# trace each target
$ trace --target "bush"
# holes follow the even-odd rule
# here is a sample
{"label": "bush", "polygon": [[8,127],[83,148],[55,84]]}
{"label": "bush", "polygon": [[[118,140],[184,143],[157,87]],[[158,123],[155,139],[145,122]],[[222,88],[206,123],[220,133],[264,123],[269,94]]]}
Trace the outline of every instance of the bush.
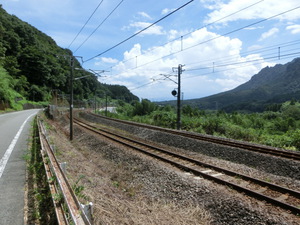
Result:
{"label": "bush", "polygon": [[288,132],[288,136],[291,137],[292,141],[291,139],[291,145],[295,147],[298,150],[300,150],[300,129],[296,129],[298,130]]}
{"label": "bush", "polygon": [[261,138],[261,143],[267,145],[274,147],[283,148],[289,148],[294,145],[291,143],[293,142],[292,138],[288,135],[282,134],[284,135],[275,135],[263,134]]}
{"label": "bush", "polygon": [[152,114],[152,116],[154,125],[159,126],[173,128],[175,128],[176,120],[177,118],[174,112],[156,111]]}
{"label": "bush", "polygon": [[213,118],[207,118],[204,122],[202,126],[204,130],[207,134],[213,135],[214,133],[225,134],[226,129],[225,128],[225,124],[220,118],[216,117],[211,117]]}
{"label": "bush", "polygon": [[259,135],[256,130],[252,128],[248,128],[248,129],[235,125],[229,124],[226,128],[226,136],[230,138],[235,139],[247,141],[252,142],[259,140]]}

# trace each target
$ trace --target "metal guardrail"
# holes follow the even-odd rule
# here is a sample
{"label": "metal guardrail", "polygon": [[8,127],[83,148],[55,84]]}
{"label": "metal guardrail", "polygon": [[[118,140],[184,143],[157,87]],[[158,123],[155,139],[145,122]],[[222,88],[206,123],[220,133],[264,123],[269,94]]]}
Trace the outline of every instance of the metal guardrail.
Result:
{"label": "metal guardrail", "polygon": [[[50,189],[52,194],[58,193],[58,188],[59,188],[63,196],[64,201],[67,206],[70,217],[72,221],[75,225],[91,225],[91,220],[90,222],[82,206],[79,202],[72,189],[56,158],[50,145],[47,139],[46,131],[42,123],[39,118],[37,120],[41,145],[41,150],[46,170],[46,175],[52,177],[56,177],[58,187],[55,187],[53,185],[50,181],[49,183]],[[68,222],[60,204],[57,204],[55,199],[53,195],[52,196],[59,225],[60,224],[68,224]]]}

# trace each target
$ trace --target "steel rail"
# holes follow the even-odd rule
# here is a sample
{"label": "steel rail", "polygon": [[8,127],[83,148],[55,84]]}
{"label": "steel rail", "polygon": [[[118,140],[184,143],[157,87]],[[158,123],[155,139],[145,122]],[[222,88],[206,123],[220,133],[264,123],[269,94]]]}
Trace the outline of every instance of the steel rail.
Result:
{"label": "steel rail", "polygon": [[[192,172],[193,174],[198,175],[215,182],[224,185],[226,185],[240,192],[242,192],[257,199],[263,200],[290,211],[298,216],[300,213],[300,208],[297,207],[257,192],[236,184],[205,173],[189,165],[185,165],[175,160],[173,160],[168,157],[153,153],[153,150],[158,152],[163,153],[181,160],[184,160],[195,165],[213,169],[216,171],[218,171],[230,176],[235,177],[258,184],[262,186],[267,187],[272,190],[280,192],[282,194],[288,194],[295,197],[300,199],[300,192],[283,187],[238,173],[218,167],[204,163],[194,159],[154,146],[150,144],[139,141],[108,131],[108,130],[89,125],[75,118],[74,122],[82,127],[126,146],[134,149],[156,158],[163,161],[171,164],[186,171]],[[151,150],[146,150],[146,148]]]}
{"label": "steel rail", "polygon": [[145,128],[164,132],[194,139],[213,143],[232,147],[240,148],[246,150],[267,154],[274,156],[281,157],[285,158],[299,161],[300,159],[300,153],[292,151],[281,149],[274,148],[269,146],[257,145],[251,143],[247,143],[236,140],[221,138],[210,136],[192,133],[185,131],[171,130],[173,129],[164,128],[151,125],[143,124],[135,122],[111,118],[106,117],[92,113],[89,113],[92,115],[100,118],[118,122],[125,124],[141,127]]}
{"label": "steel rail", "polygon": [[42,148],[43,153],[45,153],[48,157],[51,164],[51,167],[56,178],[63,196],[72,220],[75,225],[91,225],[91,224],[83,210],[69,183],[60,166],[56,158],[46,137],[45,129],[44,128],[40,120],[38,120],[38,125],[40,136],[40,140]]}

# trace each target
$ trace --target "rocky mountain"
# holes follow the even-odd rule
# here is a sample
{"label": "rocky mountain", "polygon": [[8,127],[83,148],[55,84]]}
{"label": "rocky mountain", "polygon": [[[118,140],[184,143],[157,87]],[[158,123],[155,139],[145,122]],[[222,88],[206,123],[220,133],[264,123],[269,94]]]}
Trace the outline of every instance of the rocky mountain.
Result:
{"label": "rocky mountain", "polygon": [[278,64],[273,67],[267,67],[263,69],[257,74],[252,77],[249,81],[235,88],[235,89],[199,99],[185,100],[183,104],[188,104],[196,108],[215,110],[215,109],[222,110],[229,112],[236,111],[244,111],[259,112],[273,107],[281,103],[292,99],[296,100],[300,100],[300,58],[297,58],[292,61],[284,65]]}

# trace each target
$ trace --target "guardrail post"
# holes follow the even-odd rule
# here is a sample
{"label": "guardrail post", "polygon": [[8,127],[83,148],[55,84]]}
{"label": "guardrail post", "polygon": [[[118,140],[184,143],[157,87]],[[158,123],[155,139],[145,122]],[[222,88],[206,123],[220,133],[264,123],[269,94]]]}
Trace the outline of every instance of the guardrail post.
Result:
{"label": "guardrail post", "polygon": [[90,203],[86,205],[82,204],[80,204],[83,210],[86,215],[86,216],[90,222],[91,224],[92,222],[93,208],[93,204],[92,202],[88,202]]}
{"label": "guardrail post", "polygon": [[67,164],[66,162],[63,162],[59,164],[61,169],[62,170],[64,174],[66,174],[66,170]]}
{"label": "guardrail post", "polygon": [[56,153],[55,145],[50,145],[51,150],[55,153]]}

